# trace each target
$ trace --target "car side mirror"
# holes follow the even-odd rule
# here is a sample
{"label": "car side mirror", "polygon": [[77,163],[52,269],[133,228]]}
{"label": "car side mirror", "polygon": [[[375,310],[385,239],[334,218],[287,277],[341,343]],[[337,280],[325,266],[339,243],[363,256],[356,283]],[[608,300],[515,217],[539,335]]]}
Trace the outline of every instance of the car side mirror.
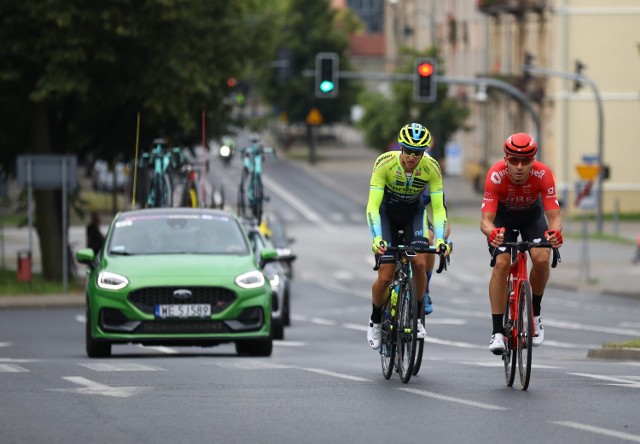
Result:
{"label": "car side mirror", "polygon": [[260,253],[260,268],[263,268],[267,263],[274,262],[278,261],[279,259],[277,251],[273,248],[264,248]]}
{"label": "car side mirror", "polygon": [[94,252],[91,248],[85,248],[77,251],[75,257],[77,262],[88,266],[93,267],[95,262],[96,256]]}

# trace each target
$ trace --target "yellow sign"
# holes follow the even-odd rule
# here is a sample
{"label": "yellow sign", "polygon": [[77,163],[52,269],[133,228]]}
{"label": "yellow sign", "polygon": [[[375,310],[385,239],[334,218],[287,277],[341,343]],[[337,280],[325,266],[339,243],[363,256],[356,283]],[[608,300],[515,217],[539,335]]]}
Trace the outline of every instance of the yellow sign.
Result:
{"label": "yellow sign", "polygon": [[598,176],[600,169],[599,165],[583,164],[575,166],[581,179],[589,181],[589,180],[593,180]]}
{"label": "yellow sign", "polygon": [[321,125],[323,122],[323,118],[321,114],[318,109],[314,107],[315,108],[312,108],[306,119],[306,123],[309,125]]}

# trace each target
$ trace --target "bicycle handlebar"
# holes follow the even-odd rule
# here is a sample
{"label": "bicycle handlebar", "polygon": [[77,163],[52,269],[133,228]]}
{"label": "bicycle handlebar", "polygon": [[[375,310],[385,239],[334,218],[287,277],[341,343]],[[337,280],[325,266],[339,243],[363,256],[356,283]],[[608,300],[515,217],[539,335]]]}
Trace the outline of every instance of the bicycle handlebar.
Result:
{"label": "bicycle handlebar", "polygon": [[[551,248],[553,255],[551,267],[556,268],[557,264],[561,261],[561,257],[558,248],[554,248],[549,242],[541,242],[519,241],[514,242],[504,242],[501,246],[508,247],[513,258],[514,251],[522,252],[526,252],[533,248]],[[499,247],[494,249],[491,260],[490,266],[494,267],[499,249]]]}
{"label": "bicycle handlebar", "polygon": [[[447,264],[449,263],[449,259],[448,255],[445,259],[444,252],[434,247],[424,247],[408,246],[400,245],[396,247],[388,246],[386,252],[395,252],[403,254],[407,257],[414,257],[418,254],[426,253],[431,254],[437,254],[439,257],[439,265],[436,273],[440,273],[447,270]],[[379,268],[379,257],[373,269],[376,272]]]}

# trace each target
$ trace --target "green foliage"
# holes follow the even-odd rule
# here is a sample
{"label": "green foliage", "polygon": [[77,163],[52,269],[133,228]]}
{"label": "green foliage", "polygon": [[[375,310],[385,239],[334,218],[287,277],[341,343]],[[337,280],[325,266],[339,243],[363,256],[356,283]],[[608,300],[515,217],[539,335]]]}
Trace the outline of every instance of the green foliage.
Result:
{"label": "green foliage", "polygon": [[278,49],[288,49],[291,53],[290,77],[286,79],[279,78],[277,69],[272,69],[264,73],[261,84],[261,90],[265,99],[274,106],[277,113],[286,112],[290,123],[304,122],[312,107],[318,107],[326,123],[337,122],[349,115],[351,106],[355,101],[360,82],[340,79],[338,97],[334,99],[317,99],[314,95],[314,77],[304,77],[303,70],[315,70],[315,55],[321,52],[334,52],[340,55],[340,71],[348,71],[350,67],[346,52],[348,48],[348,33],[358,25],[353,16],[345,15],[338,16],[336,10],[332,8],[329,0],[318,0],[311,2],[304,0],[288,0],[282,18],[274,32],[278,37],[272,50],[272,61],[278,58]]}
{"label": "green foliage", "polygon": [[[434,139],[430,154],[439,159],[443,157],[444,147],[446,143],[457,130],[466,130],[465,121],[470,114],[470,109],[463,101],[448,96],[448,85],[441,82],[437,84],[437,100],[433,103],[416,103],[413,98],[413,82],[405,81],[403,82],[394,82],[391,87],[391,97],[385,98],[379,94],[368,92],[360,96],[360,101],[364,109],[364,116],[359,125],[364,131],[367,143],[383,152],[388,146],[396,140],[399,129],[404,125],[411,122],[418,122],[424,124],[430,131]],[[432,50],[421,53],[404,48],[403,53],[405,63],[399,68],[398,73],[412,73],[414,68],[414,61],[416,57],[438,57]],[[444,64],[440,59],[439,64],[439,75],[444,75]]]}
{"label": "green foliage", "polygon": [[[0,119],[16,124],[0,129],[0,146],[26,151],[24,136],[31,131],[33,104],[43,105],[46,110],[50,146],[53,152],[92,152],[109,160],[121,154],[131,158],[135,141],[137,112],[141,114],[141,143],[144,147],[155,137],[163,135],[178,145],[200,141],[201,111],[207,111],[207,131],[212,137],[223,132],[228,122],[229,108],[225,101],[228,78],[243,72],[254,57],[259,58],[269,46],[269,23],[258,14],[259,0],[236,2],[217,0],[113,0],[106,2],[71,2],[64,0],[26,0],[18,2],[0,2],[3,25],[0,30]],[[47,150],[41,146],[31,146],[30,151]]]}
{"label": "green foliage", "polygon": [[[63,281],[53,282],[45,280],[40,273],[33,273],[31,282],[19,282],[17,279],[17,271],[2,268],[0,271],[0,297],[5,296],[22,296],[56,294],[62,294],[64,291]],[[68,282],[68,290],[72,293],[77,293],[82,291],[84,284],[71,278]]]}

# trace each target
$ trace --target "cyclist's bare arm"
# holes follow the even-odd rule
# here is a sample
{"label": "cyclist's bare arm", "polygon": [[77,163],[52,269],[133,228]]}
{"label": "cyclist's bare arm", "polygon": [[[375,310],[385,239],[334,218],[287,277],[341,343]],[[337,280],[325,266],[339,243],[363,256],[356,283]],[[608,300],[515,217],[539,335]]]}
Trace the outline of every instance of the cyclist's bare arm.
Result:
{"label": "cyclist's bare arm", "polygon": [[558,239],[558,237],[555,233],[561,233],[563,228],[561,212],[558,208],[545,211],[548,221],[548,230],[549,232],[553,231],[554,232],[547,240],[549,242],[553,245],[555,245]]}

